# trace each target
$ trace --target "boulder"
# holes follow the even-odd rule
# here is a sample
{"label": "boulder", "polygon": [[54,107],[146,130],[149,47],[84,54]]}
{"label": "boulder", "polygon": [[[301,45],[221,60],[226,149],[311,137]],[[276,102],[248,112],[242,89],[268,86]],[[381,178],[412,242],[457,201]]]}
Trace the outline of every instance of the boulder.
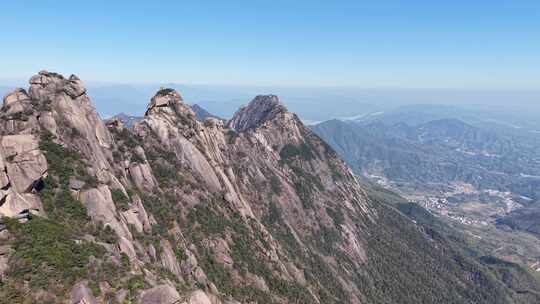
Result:
{"label": "boulder", "polygon": [[139,218],[137,209],[133,208],[129,208],[131,209],[121,212],[122,216],[126,223],[133,226],[138,233],[143,233],[144,229],[143,230],[143,225],[140,220]]}
{"label": "boulder", "polygon": [[124,303],[129,294],[128,290],[122,289],[115,293],[115,299],[117,303]]}
{"label": "boulder", "polygon": [[150,220],[142,202],[138,195],[134,195],[133,198],[133,202],[134,206],[137,211],[137,214],[139,221],[142,225],[144,231],[146,232],[150,232],[152,228],[151,225]]}
{"label": "boulder", "polygon": [[84,181],[79,180],[74,177],[70,177],[69,182],[69,187],[73,190],[80,190],[84,187],[85,183]]}
{"label": "boulder", "polygon": [[201,290],[195,290],[190,296],[189,300],[189,304],[212,304],[212,303],[210,299],[206,293]]}
{"label": "boulder", "polygon": [[129,173],[133,181],[138,188],[145,191],[149,191],[156,187],[157,183],[152,173],[151,169],[149,165],[145,163],[144,164],[138,163],[131,163],[129,166]]}
{"label": "boulder", "polygon": [[181,298],[179,294],[173,286],[167,284],[165,285],[160,285],[147,290],[143,291],[140,296],[140,302],[143,304],[171,304],[181,300]]}
{"label": "boulder", "polygon": [[87,209],[90,216],[94,221],[102,222],[104,224],[111,224],[115,219],[116,209],[109,190],[107,186],[99,186],[101,187],[89,189],[82,192],[80,196],[80,200]]}
{"label": "boulder", "polygon": [[132,241],[121,235],[118,242],[118,246],[120,251],[128,256],[130,262],[134,268],[137,268],[137,263],[138,261],[136,251],[135,249]]}
{"label": "boulder", "polygon": [[21,193],[28,192],[33,189],[37,182],[46,174],[48,167],[46,158],[40,150],[32,150],[14,156],[10,162],[6,162],[7,172],[11,185],[16,191]]}
{"label": "boulder", "polygon": [[87,282],[78,282],[72,289],[70,295],[70,303],[73,304],[96,304],[98,303],[96,299],[93,295],[91,290],[87,287]]}
{"label": "boulder", "polygon": [[182,270],[185,275],[190,275],[194,273],[196,268],[198,267],[198,263],[197,259],[195,255],[191,250],[187,249],[186,248],[185,252],[188,258],[181,262],[181,266]]}
{"label": "boulder", "polygon": [[128,240],[132,240],[132,236],[127,227],[124,223],[118,221],[116,209],[109,189],[107,185],[103,185],[99,187],[86,190],[80,193],[80,200],[87,209],[88,214],[94,223],[101,223],[110,226],[116,233],[119,237],[123,237]]}
{"label": "boulder", "polygon": [[38,214],[43,212],[42,204],[38,196],[34,194],[28,193],[21,194],[17,192],[10,188],[4,196],[3,202],[4,203],[0,202],[0,216],[13,217],[17,215],[26,211],[31,212],[38,213]]}
{"label": "boulder", "polygon": [[234,262],[230,255],[230,249],[227,243],[224,239],[220,238],[216,238],[216,239],[210,241],[211,243],[210,247],[212,248],[214,254],[214,258],[215,258],[217,262],[227,267],[232,267],[232,266]]}
{"label": "boulder", "polygon": [[155,261],[157,259],[157,255],[156,255],[157,253],[155,247],[151,244],[149,244],[148,247],[147,252],[150,257],[153,260],[151,261]]}
{"label": "boulder", "polygon": [[200,284],[200,285],[204,285],[208,284],[208,279],[203,269],[199,266],[194,269],[193,274],[192,274],[196,282]]}
{"label": "boulder", "polygon": [[139,196],[134,195],[132,201],[131,208],[121,213],[123,217],[127,223],[133,225],[137,231],[137,232],[141,233],[146,232],[150,232],[151,228],[151,224],[147,213],[145,209]]}
{"label": "boulder", "polygon": [[11,115],[19,113],[24,111],[29,108],[30,98],[25,90],[19,88],[5,96],[3,100],[4,110],[6,114]]}
{"label": "boulder", "polygon": [[175,254],[169,241],[167,240],[162,240],[161,243],[162,250],[161,257],[161,262],[163,267],[168,270],[175,275],[176,275],[180,280],[182,276],[181,273],[181,269],[178,262]]}
{"label": "boulder", "polygon": [[39,141],[33,134],[20,134],[18,135],[7,135],[0,138],[1,153],[0,162],[0,183],[3,189],[6,187],[9,181],[14,189],[19,192],[26,192],[32,189],[36,182],[39,181],[46,172],[48,168],[46,158],[39,149]]}

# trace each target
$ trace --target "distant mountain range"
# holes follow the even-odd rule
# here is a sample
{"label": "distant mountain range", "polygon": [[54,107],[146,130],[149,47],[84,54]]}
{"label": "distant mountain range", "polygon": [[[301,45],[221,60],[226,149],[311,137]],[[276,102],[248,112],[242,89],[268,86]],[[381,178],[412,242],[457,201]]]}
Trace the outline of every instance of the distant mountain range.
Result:
{"label": "distant mountain range", "polygon": [[540,175],[540,155],[530,142],[524,142],[511,137],[475,127],[456,119],[440,119],[412,126],[402,122],[389,124],[374,122],[366,125],[335,120],[325,122],[311,127],[315,132],[336,149],[358,174],[369,176],[381,176],[395,182],[411,184],[418,186],[429,186],[460,181],[469,183],[480,189],[495,189],[503,191],[509,191],[535,199],[540,198],[540,191],[536,190],[540,183],[540,178],[533,178]]}
{"label": "distant mountain range", "polygon": [[[519,125],[531,123],[540,131],[535,118],[540,112],[540,91],[459,90],[443,89],[373,89],[330,87],[272,87],[204,85],[162,84],[140,84],[90,83],[87,87],[89,96],[93,98],[96,109],[102,117],[110,117],[116,113],[125,112],[129,115],[140,116],[144,114],[147,102],[160,87],[165,86],[181,92],[187,102],[197,104],[219,117],[230,118],[238,108],[246,103],[252,96],[265,92],[279,95],[290,110],[298,114],[301,119],[309,123],[315,123],[337,118],[350,118],[366,116],[375,113],[388,113],[400,108],[404,111],[408,111],[407,107],[411,105],[419,105],[416,110],[433,108],[430,112],[448,111],[449,105],[468,111],[491,113],[487,118]],[[0,96],[3,96],[16,87],[27,82],[22,81],[0,82]]]}
{"label": "distant mountain range", "polygon": [[539,269],[537,256],[540,252],[539,242],[526,237],[516,238],[517,229],[540,237],[540,134],[522,126],[533,126],[533,122],[527,120],[517,121],[519,127],[505,120],[485,119],[493,114],[482,112],[464,111],[454,107],[410,106],[383,113],[346,120],[331,120],[311,126],[312,130],[330,145],[351,167],[354,172],[365,179],[401,193],[440,216],[447,218],[453,223],[459,223],[459,228],[479,237],[480,246],[492,247],[493,253],[527,263],[535,269]]}

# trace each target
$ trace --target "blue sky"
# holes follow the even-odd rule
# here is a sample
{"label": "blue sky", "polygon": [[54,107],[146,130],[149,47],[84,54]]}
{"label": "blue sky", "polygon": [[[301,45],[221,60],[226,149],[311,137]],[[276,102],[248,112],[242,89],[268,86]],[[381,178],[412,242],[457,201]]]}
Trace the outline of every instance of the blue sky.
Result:
{"label": "blue sky", "polygon": [[76,73],[85,81],[219,84],[309,86],[353,86],[371,88],[445,88],[540,89],[540,1],[521,0],[387,1],[256,1],[20,1],[2,1],[0,5],[0,78],[27,78],[42,68],[67,74]]}

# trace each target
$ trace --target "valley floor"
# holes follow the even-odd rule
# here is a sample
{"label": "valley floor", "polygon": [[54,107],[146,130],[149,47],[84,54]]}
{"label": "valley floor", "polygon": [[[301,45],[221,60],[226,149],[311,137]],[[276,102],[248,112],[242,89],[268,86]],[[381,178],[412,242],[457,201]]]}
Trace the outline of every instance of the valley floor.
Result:
{"label": "valley floor", "polygon": [[417,203],[448,224],[466,235],[471,247],[487,254],[515,263],[526,265],[540,274],[540,239],[529,233],[512,229],[507,226],[498,224],[497,219],[507,215],[513,211],[524,207],[514,200],[511,193],[492,190],[476,190],[472,185],[464,183],[455,183],[451,185],[428,185],[429,189],[415,189],[406,184],[397,184],[380,177],[369,176],[367,177],[383,187],[397,192],[409,201]]}

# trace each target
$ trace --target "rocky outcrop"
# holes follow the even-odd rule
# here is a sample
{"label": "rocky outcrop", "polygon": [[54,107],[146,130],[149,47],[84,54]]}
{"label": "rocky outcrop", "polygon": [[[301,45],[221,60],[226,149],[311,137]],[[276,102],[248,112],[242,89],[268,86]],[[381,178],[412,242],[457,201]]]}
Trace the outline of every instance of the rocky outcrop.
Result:
{"label": "rocky outcrop", "polygon": [[140,300],[141,304],[161,304],[180,303],[181,298],[179,294],[173,286],[169,285],[160,285],[153,288],[146,290],[141,293]]}
{"label": "rocky outcrop", "polygon": [[180,266],[172,247],[169,241],[167,240],[162,240],[161,243],[162,253],[160,259],[161,257],[162,266],[173,274],[178,277],[179,280],[182,280],[182,274]]}
{"label": "rocky outcrop", "polygon": [[13,217],[22,213],[28,213],[30,212],[38,214],[43,214],[43,209],[41,201],[38,196],[30,193],[18,193],[12,189],[6,190],[5,196],[2,201],[0,205],[0,216]]}
{"label": "rocky outcrop", "polygon": [[131,235],[128,228],[116,219],[118,216],[115,205],[112,199],[111,193],[107,185],[102,185],[101,187],[86,190],[80,193],[80,200],[86,208],[90,217],[94,222],[109,226],[120,236],[131,239]]}
{"label": "rocky outcrop", "polygon": [[95,110],[80,79],[73,75],[66,79],[61,75],[45,71],[41,71],[38,75],[33,76],[30,81],[30,96],[35,102],[47,115],[39,115],[39,123],[47,130],[75,149],[89,160],[97,177],[104,182],[108,182],[107,177],[103,172],[109,170],[112,157],[109,151],[112,145],[112,139],[103,122]]}
{"label": "rocky outcrop", "polygon": [[200,178],[205,181],[212,191],[217,191],[221,189],[221,185],[217,176],[207,159],[192,140],[194,135],[194,131],[202,129],[202,125],[196,121],[194,112],[190,109],[189,105],[185,104],[177,91],[169,89],[162,89],[153,97],[151,102],[148,107],[145,117],[141,123],[135,126],[135,130],[139,136],[144,138],[155,134],[161,145],[168,150],[172,151],[181,162],[187,166]]}
{"label": "rocky outcrop", "polygon": [[138,233],[149,232],[151,231],[151,225],[150,220],[142,202],[140,198],[136,194],[132,200],[132,204],[130,208],[122,213],[123,216],[127,223],[127,224],[131,225],[135,228]]}
{"label": "rocky outcrop", "polygon": [[133,237],[127,225],[129,222],[120,220],[119,214],[118,214],[109,189],[107,185],[103,185],[97,188],[85,190],[80,193],[80,200],[86,208],[91,219],[96,224],[110,227],[118,237],[118,250],[127,255],[134,267],[137,267],[138,261],[137,255],[133,241]]}
{"label": "rocky outcrop", "polygon": [[9,115],[13,115],[24,112],[30,110],[31,104],[30,106],[31,101],[30,97],[27,92],[23,89],[19,88],[4,97],[3,102],[3,110],[5,114]]}
{"label": "rocky outcrop", "polygon": [[87,282],[80,282],[73,287],[71,291],[70,304],[98,304],[98,303],[97,299],[93,296],[92,292],[87,285]]}
{"label": "rocky outcrop", "polygon": [[155,188],[157,182],[155,178],[152,173],[152,170],[148,164],[144,163],[130,163],[128,167],[128,171],[131,178],[137,187],[138,188],[144,191],[150,191]]}
{"label": "rocky outcrop", "polygon": [[33,134],[22,134],[20,135],[9,135],[0,137],[0,166],[2,170],[0,173],[1,190],[0,191],[0,216],[13,216],[23,212],[43,212],[40,199],[32,192],[35,187],[38,187],[41,180],[47,173],[47,163],[45,157],[38,147],[38,141]]}
{"label": "rocky outcrop", "polygon": [[31,191],[39,180],[44,176],[47,171],[47,162],[44,155],[38,148],[38,140],[32,135],[11,135],[2,137],[1,145],[6,159],[7,174],[12,187],[17,192],[22,193]]}
{"label": "rocky outcrop", "polygon": [[259,95],[252,100],[247,106],[241,108],[234,114],[233,118],[229,121],[228,126],[236,131],[241,132],[258,126],[265,122],[274,118],[279,114],[287,111],[284,105],[280,101],[278,97],[274,95]]}
{"label": "rocky outcrop", "polygon": [[53,95],[63,93],[67,94],[70,98],[78,98],[86,93],[86,89],[78,77],[72,74],[68,79],[59,74],[43,70],[36,75],[32,76],[30,80],[30,95],[34,100],[41,101],[47,100]]}
{"label": "rocky outcrop", "polygon": [[192,120],[196,118],[195,114],[188,105],[184,103],[182,98],[180,94],[175,90],[167,88],[163,88],[159,90],[151,100],[151,101],[147,108],[145,115],[146,116],[152,113],[159,113],[161,109],[166,111],[173,110],[177,115],[185,117],[187,119]]}
{"label": "rocky outcrop", "polygon": [[90,217],[96,224],[100,225],[109,226],[116,234],[119,238],[118,245],[119,250],[127,255],[131,262],[137,262],[137,255],[133,243],[133,237],[125,221],[120,221],[108,186],[102,185],[101,187],[86,190],[80,193],[80,200],[86,208]]}
{"label": "rocky outcrop", "polygon": [[200,290],[195,290],[191,295],[189,299],[189,304],[215,304],[217,303],[212,303],[210,299],[207,295],[207,294]]}

